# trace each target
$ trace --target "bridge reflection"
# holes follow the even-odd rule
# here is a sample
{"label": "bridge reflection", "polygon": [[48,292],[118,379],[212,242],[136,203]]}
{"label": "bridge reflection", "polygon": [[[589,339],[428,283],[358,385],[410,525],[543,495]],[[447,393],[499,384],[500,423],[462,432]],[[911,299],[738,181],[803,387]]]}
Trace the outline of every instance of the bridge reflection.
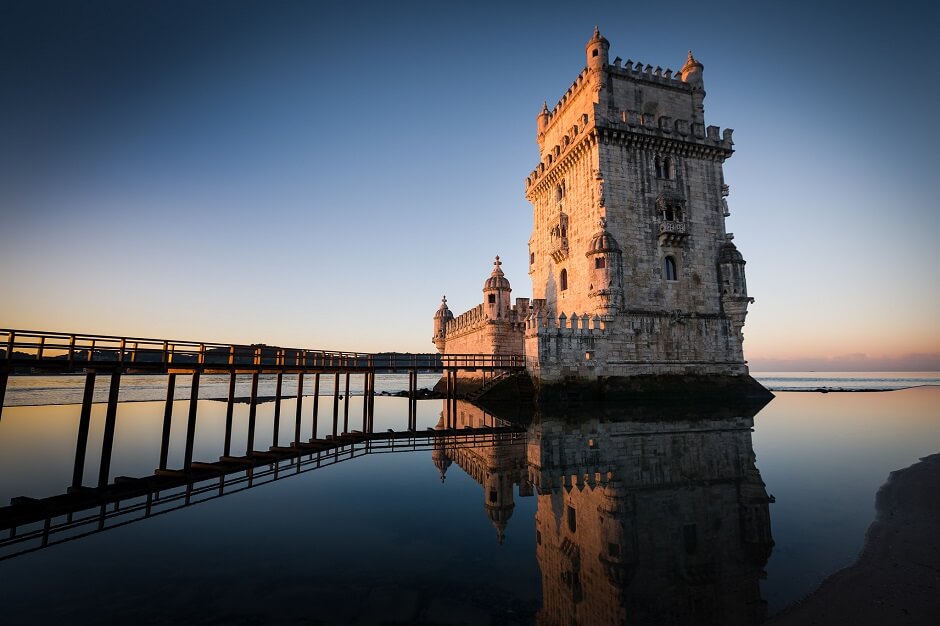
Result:
{"label": "bridge reflection", "polygon": [[[528,427],[525,447],[512,442],[465,448],[438,441],[434,461],[443,476],[453,462],[483,486],[484,508],[502,541],[514,508],[513,485],[522,497],[534,495],[537,499],[535,552],[542,575],[543,604],[535,623],[548,625],[671,624],[758,625],[767,615],[759,584],[772,549],[768,494],[756,466],[751,437],[754,413],[720,410],[690,412],[634,409],[629,417],[600,407],[557,415],[542,413]],[[505,422],[462,400],[455,411],[459,427],[504,426]]]}

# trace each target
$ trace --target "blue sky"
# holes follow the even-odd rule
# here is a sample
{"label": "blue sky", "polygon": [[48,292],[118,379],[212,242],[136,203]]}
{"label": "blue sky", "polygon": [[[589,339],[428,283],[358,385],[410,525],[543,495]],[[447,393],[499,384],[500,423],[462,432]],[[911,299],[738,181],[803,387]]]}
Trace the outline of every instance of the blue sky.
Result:
{"label": "blue sky", "polygon": [[940,367],[940,297],[937,200],[932,188],[937,161],[932,36],[938,9],[870,4],[698,3],[640,4],[498,3],[104,2],[5,2],[0,7],[0,201],[0,324],[12,327],[359,350],[431,350],[431,316],[444,292],[456,314],[477,304],[495,253],[519,297],[531,294],[525,264],[532,219],[522,181],[538,161],[534,119],[544,99],[553,105],[584,65],[584,45],[596,23],[611,43],[610,55],[678,69],[690,47],[705,65],[706,123],[735,128],[736,154],[725,164],[732,214],[727,223],[747,261],[749,291],[757,300],[747,321],[745,351],[755,368]]}

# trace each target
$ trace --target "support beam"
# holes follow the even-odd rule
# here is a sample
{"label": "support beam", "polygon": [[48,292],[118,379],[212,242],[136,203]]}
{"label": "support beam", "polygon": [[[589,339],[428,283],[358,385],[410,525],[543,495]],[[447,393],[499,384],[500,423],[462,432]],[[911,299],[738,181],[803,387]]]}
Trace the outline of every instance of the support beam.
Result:
{"label": "support beam", "polygon": [[349,430],[349,394],[350,372],[347,370],[345,374],[344,406],[344,420],[343,433],[347,433]]}
{"label": "support beam", "polygon": [[80,420],[76,443],[76,449],[73,473],[72,488],[78,488],[82,485],[88,438],[96,375],[94,371],[86,373],[86,376]]}
{"label": "support beam", "polygon": [[259,372],[252,373],[249,412],[248,431],[247,438],[246,455],[250,455],[254,451],[255,428],[256,424],[257,406],[258,392]]}
{"label": "support beam", "polygon": [[369,390],[369,373],[367,370],[363,376],[362,410],[362,431],[367,433],[368,404]]}
{"label": "support beam", "polygon": [[167,469],[168,456],[172,423],[172,417],[174,405],[176,373],[168,374],[166,399],[162,431],[159,469],[163,470]]}
{"label": "support beam", "polygon": [[303,395],[304,373],[298,373],[297,390],[297,396],[295,420],[294,439],[294,443],[299,443],[301,435],[302,409]]}
{"label": "support beam", "polygon": [[233,416],[236,387],[237,374],[233,371],[230,376],[228,391],[225,428],[224,443],[224,449],[223,456],[231,456],[231,444],[233,424]]}
{"label": "support beam", "polygon": [[280,422],[280,416],[283,372],[277,372],[276,384],[273,429],[273,436],[272,441],[274,446],[278,445]]}
{"label": "support beam", "polygon": [[334,376],[333,393],[333,423],[332,434],[334,438],[338,435],[338,403],[339,389],[340,373],[336,372]]}
{"label": "support beam", "polygon": [[318,429],[318,413],[319,399],[320,377],[320,372],[316,372],[314,380],[313,405],[312,428],[312,438],[316,440]]}
{"label": "support beam", "polygon": [[120,370],[116,370],[111,375],[107,409],[104,430],[101,458],[98,481],[98,486],[103,487],[107,485],[109,481],[110,466],[114,435],[116,424],[116,416],[121,375]]}
{"label": "support beam", "polygon": [[0,374],[0,418],[2,418],[2,412],[5,399],[5,392],[8,384],[9,372],[3,370]]}
{"label": "support beam", "polygon": [[193,454],[198,404],[198,397],[200,377],[200,373],[197,369],[192,375],[191,392],[187,425],[184,465],[184,471],[189,471],[191,468]]}

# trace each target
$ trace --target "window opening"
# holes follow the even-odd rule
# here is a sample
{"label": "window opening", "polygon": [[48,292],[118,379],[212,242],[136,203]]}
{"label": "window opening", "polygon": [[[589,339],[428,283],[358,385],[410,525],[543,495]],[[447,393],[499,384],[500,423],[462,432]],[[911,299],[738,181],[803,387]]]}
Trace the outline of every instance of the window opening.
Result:
{"label": "window opening", "polygon": [[560,275],[559,281],[560,285],[560,290],[563,291],[567,290],[568,286],[568,278],[566,269],[562,269]]}
{"label": "window opening", "polygon": [[595,260],[595,269],[604,269],[606,266],[606,258],[604,257],[596,257]]}
{"label": "window opening", "polygon": [[488,294],[488,303],[493,304],[496,302],[496,295],[494,294]]}
{"label": "window opening", "polygon": [[665,277],[667,281],[677,281],[677,268],[675,260],[672,256],[666,256],[664,260],[664,265]]}

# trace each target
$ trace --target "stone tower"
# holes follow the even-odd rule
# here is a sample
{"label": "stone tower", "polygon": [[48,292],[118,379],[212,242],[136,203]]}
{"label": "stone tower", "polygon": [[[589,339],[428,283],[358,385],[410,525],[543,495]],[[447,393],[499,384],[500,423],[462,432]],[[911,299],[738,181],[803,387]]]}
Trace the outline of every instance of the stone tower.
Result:
{"label": "stone tower", "polygon": [[608,57],[609,42],[596,30],[586,46],[586,66],[551,111],[544,104],[536,123],[540,162],[524,183],[535,214],[529,246],[529,271],[533,287],[532,313],[526,321],[525,352],[530,374],[544,384],[573,379],[590,380],[655,375],[748,377],[742,349],[744,320],[749,302],[744,283],[744,261],[725,230],[728,188],[723,182],[722,163],[733,154],[732,131],[705,125],[703,66],[690,52],[680,72]]}
{"label": "stone tower", "polygon": [[[532,297],[510,304],[510,289],[497,258],[491,275],[484,284],[484,303],[450,320],[442,309],[435,316],[435,344],[443,354],[522,354],[540,398],[563,386],[565,395],[577,384],[606,398],[638,391],[689,395],[724,395],[734,387],[742,396],[765,400],[771,395],[750,378],[743,354],[743,329],[749,303],[744,274],[745,261],[726,231],[728,185],[724,183],[722,163],[733,154],[732,130],[705,124],[703,66],[690,51],[679,72],[609,57],[609,43],[596,28],[585,48],[586,66],[552,109],[544,103],[535,120],[540,162],[525,180],[525,193],[533,208],[533,228],[528,244]],[[473,373],[461,373],[461,380],[474,386]]]}

